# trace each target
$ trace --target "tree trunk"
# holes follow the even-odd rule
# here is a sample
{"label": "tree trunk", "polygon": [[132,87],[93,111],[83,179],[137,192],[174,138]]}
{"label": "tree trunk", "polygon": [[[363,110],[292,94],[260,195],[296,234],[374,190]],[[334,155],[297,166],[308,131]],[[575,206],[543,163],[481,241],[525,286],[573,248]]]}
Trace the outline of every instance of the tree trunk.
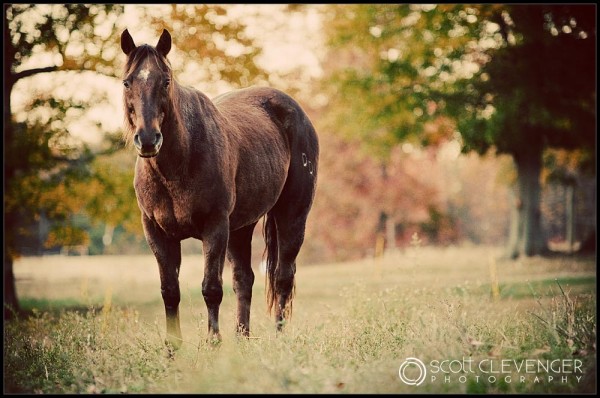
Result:
{"label": "tree trunk", "polygon": [[382,257],[384,253],[385,247],[385,229],[388,217],[385,211],[380,211],[379,219],[376,231],[375,249],[374,256],[375,258]]}
{"label": "tree trunk", "polygon": [[[3,30],[5,39],[3,67],[3,107],[4,151],[10,151],[13,147],[13,130],[10,98],[14,82],[11,66],[14,56],[14,51],[10,42],[7,14],[8,5],[3,5],[3,18],[4,26]],[[13,259],[12,246],[13,240],[11,237],[15,230],[15,216],[12,211],[4,214],[4,229],[5,233],[3,246],[4,252],[4,263],[3,267],[4,283],[4,319],[8,319],[12,317],[15,312],[19,310],[18,299],[17,299],[13,269]],[[4,172],[5,189],[14,174],[13,166],[5,163]]]}
{"label": "tree trunk", "polygon": [[575,234],[575,215],[574,196],[574,192],[575,188],[574,183],[569,183],[566,187],[566,233],[567,249],[569,254],[572,254],[574,250]]}
{"label": "tree trunk", "polygon": [[5,253],[4,258],[4,320],[11,319],[20,309],[17,297],[16,292],[15,280],[13,270],[13,260],[10,254]]}
{"label": "tree trunk", "polygon": [[542,165],[542,150],[538,151],[532,151],[524,155],[515,155],[514,157],[517,169],[517,175],[516,198],[513,211],[513,219],[511,222],[511,234],[509,237],[509,247],[508,253],[511,258],[515,258],[520,255],[531,256],[543,254],[547,248],[541,224],[541,214],[540,207],[541,191],[540,176]]}
{"label": "tree trunk", "polygon": [[396,242],[395,223],[394,219],[390,217],[388,217],[386,221],[385,227],[386,231],[386,240],[387,244],[386,251],[390,253],[395,251],[396,249]]}
{"label": "tree trunk", "polygon": [[[13,257],[12,248],[13,250],[15,227],[16,227],[14,210],[10,211],[4,213],[4,227],[5,235],[3,241],[4,261],[3,259],[4,297],[4,319],[10,319],[20,310],[16,292],[16,288],[13,270]],[[7,85],[3,88],[4,110],[4,147],[6,151],[13,149],[13,131],[10,110],[10,93],[12,89],[12,85]],[[14,172],[12,165],[5,164],[4,175],[5,187],[7,187],[13,176]],[[5,62],[9,62],[5,58]]]}
{"label": "tree trunk", "polygon": [[523,232],[522,223],[523,217],[521,216],[522,212],[522,204],[519,196],[517,186],[510,191],[511,202],[511,215],[509,231],[508,246],[508,252],[507,254],[509,258],[514,259],[518,258],[519,254],[520,241],[522,240],[522,230]]}

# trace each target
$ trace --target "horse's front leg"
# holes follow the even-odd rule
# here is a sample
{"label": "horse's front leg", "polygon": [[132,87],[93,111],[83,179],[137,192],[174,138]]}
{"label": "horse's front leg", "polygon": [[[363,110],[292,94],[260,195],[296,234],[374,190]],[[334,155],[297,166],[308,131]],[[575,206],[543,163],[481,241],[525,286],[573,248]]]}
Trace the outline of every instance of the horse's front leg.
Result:
{"label": "horse's front leg", "polygon": [[181,346],[182,338],[179,315],[180,291],[178,278],[181,262],[181,246],[179,240],[169,239],[164,232],[152,221],[143,216],[143,225],[147,241],[158,262],[161,285],[161,291],[165,309],[166,319],[167,338],[165,343],[175,350]]}
{"label": "horse's front leg", "polygon": [[223,295],[223,286],[222,276],[229,235],[229,225],[226,218],[225,221],[214,224],[210,229],[206,229],[203,238],[203,246],[205,257],[204,277],[202,285],[202,291],[208,312],[208,340],[213,343],[221,341],[221,336],[219,332],[219,309]]}

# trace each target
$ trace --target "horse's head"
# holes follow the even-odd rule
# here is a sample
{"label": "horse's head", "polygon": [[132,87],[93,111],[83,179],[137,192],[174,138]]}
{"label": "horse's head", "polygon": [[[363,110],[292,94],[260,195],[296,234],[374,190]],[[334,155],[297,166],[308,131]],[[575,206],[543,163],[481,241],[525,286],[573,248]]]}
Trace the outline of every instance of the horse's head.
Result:
{"label": "horse's head", "polygon": [[170,104],[172,72],[166,57],[171,48],[171,36],[165,28],[155,48],[149,45],[136,46],[127,29],[121,34],[121,47],[127,58],[123,82],[124,89],[125,124],[128,131],[127,142],[133,138],[133,143],[140,157],[153,157],[158,154],[163,142],[163,135],[161,129],[165,117],[172,105]]}

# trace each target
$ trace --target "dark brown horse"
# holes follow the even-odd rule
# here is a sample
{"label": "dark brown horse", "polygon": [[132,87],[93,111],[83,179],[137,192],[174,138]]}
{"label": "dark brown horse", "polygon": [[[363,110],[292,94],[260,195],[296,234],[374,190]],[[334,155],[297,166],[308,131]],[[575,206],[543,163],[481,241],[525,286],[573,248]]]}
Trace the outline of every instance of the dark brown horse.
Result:
{"label": "dark brown horse", "polygon": [[249,88],[221,95],[212,101],[200,91],[180,85],[174,78],[167,56],[171,47],[171,35],[164,29],[156,47],[148,45],[137,46],[126,29],[121,36],[121,47],[127,58],[123,82],[127,140],[132,142],[139,156],[136,163],[134,184],[146,239],[158,262],[163,300],[166,314],[167,342],[177,349],[182,341],[179,317],[180,290],[178,277],[181,261],[180,240],[192,237],[202,240],[205,262],[202,292],[208,311],[208,331],[210,340],[220,340],[218,317],[223,294],[222,275],[226,253],[233,267],[233,287],[237,297],[237,333],[249,336],[249,318],[254,275],[251,265],[251,240],[256,223],[266,214],[265,233],[267,260],[267,303],[270,310],[275,307],[277,330],[281,328],[291,308],[296,267],[295,261],[304,239],[306,221],[315,193],[319,148],[315,129],[297,102],[283,92],[270,88]]}

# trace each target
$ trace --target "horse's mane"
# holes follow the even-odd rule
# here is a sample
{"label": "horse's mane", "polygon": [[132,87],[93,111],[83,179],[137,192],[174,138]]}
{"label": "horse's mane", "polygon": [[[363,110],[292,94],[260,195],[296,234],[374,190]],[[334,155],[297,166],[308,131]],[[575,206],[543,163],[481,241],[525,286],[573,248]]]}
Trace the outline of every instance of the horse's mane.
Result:
{"label": "horse's mane", "polygon": [[[129,54],[124,70],[124,77],[127,78],[136,70],[137,70],[146,58],[151,57],[160,70],[171,75],[171,79],[173,79],[171,66],[169,60],[158,53],[156,49],[149,45],[145,44],[137,47]],[[126,145],[130,144],[135,127],[129,116],[129,112],[127,108],[127,104],[125,100],[125,91],[123,95],[124,119],[125,128],[123,135]]]}

